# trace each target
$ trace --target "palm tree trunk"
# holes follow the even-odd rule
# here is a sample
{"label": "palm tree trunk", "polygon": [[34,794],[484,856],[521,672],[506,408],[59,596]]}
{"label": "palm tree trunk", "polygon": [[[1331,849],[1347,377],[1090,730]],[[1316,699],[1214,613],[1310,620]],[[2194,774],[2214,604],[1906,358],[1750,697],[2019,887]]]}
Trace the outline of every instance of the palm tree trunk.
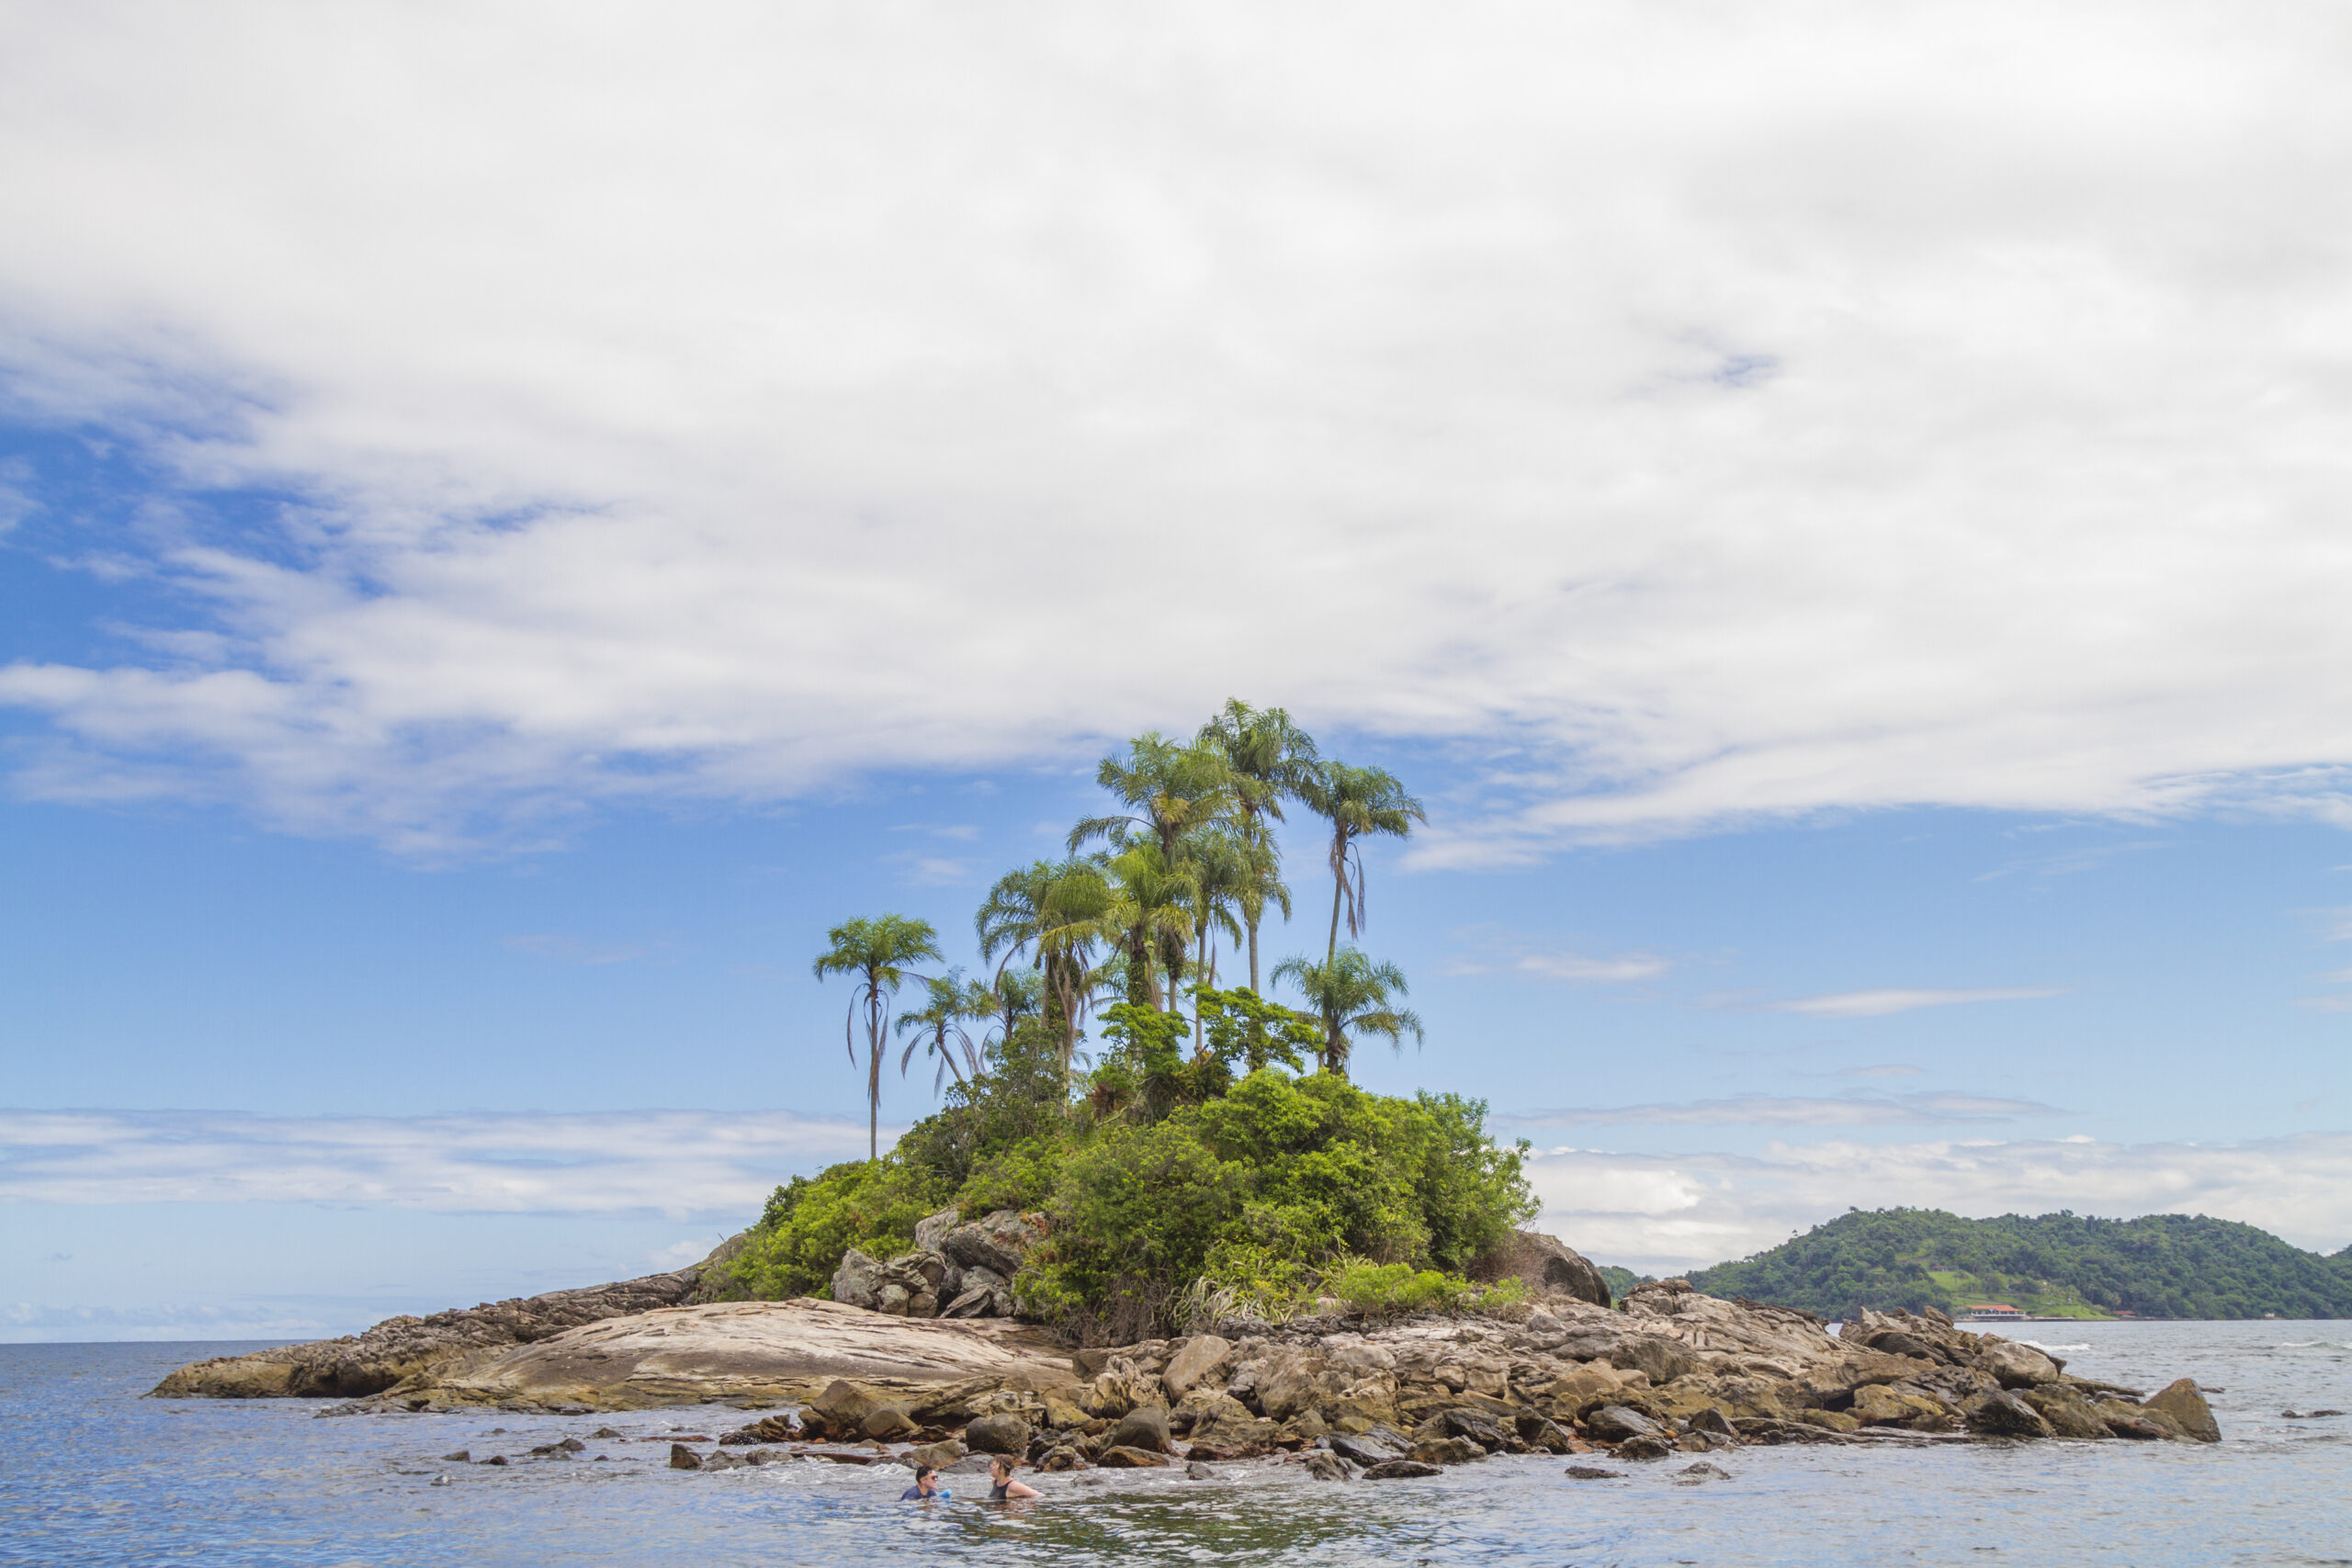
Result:
{"label": "palm tree trunk", "polygon": [[881,1059],[879,1053],[879,1006],[878,990],[870,992],[869,1006],[869,1162],[878,1160],[878,1105]]}
{"label": "palm tree trunk", "polygon": [[1337,942],[1345,885],[1346,842],[1344,836],[1335,836],[1332,861],[1335,881],[1334,899],[1330,925],[1330,934],[1327,955],[1327,966],[1335,961]]}
{"label": "palm tree trunk", "polygon": [[1260,981],[1259,914],[1250,914],[1248,919],[1250,985],[1252,993],[1262,995]]}
{"label": "palm tree trunk", "polygon": [[1196,968],[1194,1024],[1195,1041],[1195,1061],[1204,1054],[1204,1030],[1200,996],[1201,989],[1206,985],[1208,936],[1207,925],[1204,919],[1198,939],[1199,962]]}

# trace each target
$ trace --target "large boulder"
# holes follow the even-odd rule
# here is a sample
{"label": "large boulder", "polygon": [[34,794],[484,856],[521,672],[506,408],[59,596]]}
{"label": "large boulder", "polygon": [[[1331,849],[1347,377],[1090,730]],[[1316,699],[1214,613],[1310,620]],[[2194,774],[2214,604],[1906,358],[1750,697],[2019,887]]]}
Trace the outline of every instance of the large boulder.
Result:
{"label": "large boulder", "polygon": [[1916,1386],[1871,1384],[1858,1390],[1849,1413],[1860,1425],[1894,1427],[1911,1430],[1930,1432],[1949,1430],[1954,1412],[1942,1400]]}
{"label": "large boulder", "polygon": [[1013,1305],[1008,1277],[984,1266],[955,1269],[961,1289],[944,1306],[939,1315],[955,1318],[1013,1315]]}
{"label": "large boulder", "polygon": [[2082,1395],[2063,1383],[2021,1389],[2018,1394],[2048,1421],[2055,1434],[2062,1438],[2092,1440],[2107,1440],[2113,1436],[2097,1411]]}
{"label": "large boulder", "polygon": [[1982,1436],[2018,1438],[2048,1438],[2057,1435],[2049,1422],[2032,1406],[2014,1393],[1997,1390],[1973,1400],[1964,1412],[1969,1430]]}
{"label": "large boulder", "polygon": [[836,1440],[857,1440],[865,1437],[865,1420],[882,1407],[882,1401],[867,1391],[845,1380],[833,1380],[802,1412],[804,1426]]}
{"label": "large boulder", "polygon": [[936,1253],[944,1253],[942,1243],[945,1235],[958,1224],[960,1217],[957,1210],[951,1206],[917,1223],[913,1235],[916,1250]]}
{"label": "large boulder", "polygon": [[1012,1415],[999,1414],[983,1416],[969,1423],[964,1431],[963,1441],[967,1449],[976,1453],[997,1454],[1018,1458],[1024,1456],[1029,1447],[1031,1431],[1026,1422]]}
{"label": "large boulder", "polygon": [[2166,1416],[2190,1438],[2201,1442],[2219,1442],[2221,1436],[2218,1425],[2198,1384],[2192,1380],[2184,1378],[2177,1381],[2144,1402],[2145,1408]]}
{"label": "large boulder", "polygon": [[837,1268],[831,1282],[831,1296],[834,1301],[870,1310],[878,1310],[884,1286],[887,1282],[884,1264],[859,1248],[851,1248],[844,1255]]}
{"label": "large boulder", "polygon": [[1518,1278],[1539,1294],[1558,1292],[1604,1308],[1611,1305],[1611,1298],[1606,1283],[1595,1265],[1549,1235],[1517,1229],[1503,1243],[1469,1264],[1466,1277],[1488,1284],[1508,1278]]}
{"label": "large boulder", "polygon": [[1202,1334],[1184,1340],[1170,1359],[1161,1378],[1170,1399],[1180,1401],[1192,1387],[1220,1371],[1230,1361],[1234,1348],[1230,1341],[1213,1334]]}
{"label": "large boulder", "polygon": [[1142,1449],[1165,1453],[1170,1449],[1170,1412],[1165,1406],[1148,1405],[1134,1409],[1119,1420],[1110,1435],[1112,1447]]}
{"label": "large boulder", "polygon": [[1042,1227],[1013,1210],[1000,1210],[971,1223],[956,1225],[940,1237],[939,1248],[947,1260],[966,1269],[985,1269],[1008,1280],[1018,1272],[1028,1253],[1043,1236]]}
{"label": "large boulder", "polygon": [[1631,1407],[1620,1404],[1608,1404],[1592,1411],[1586,1418],[1585,1423],[1588,1430],[1596,1440],[1611,1443],[1621,1442],[1637,1437],[1660,1435],[1661,1429],[1656,1422]]}
{"label": "large boulder", "polygon": [[1987,1335],[1976,1359],[1977,1368],[1994,1378],[2003,1388],[2014,1390],[2055,1383],[2061,1374],[2061,1365],[2037,1348]]}

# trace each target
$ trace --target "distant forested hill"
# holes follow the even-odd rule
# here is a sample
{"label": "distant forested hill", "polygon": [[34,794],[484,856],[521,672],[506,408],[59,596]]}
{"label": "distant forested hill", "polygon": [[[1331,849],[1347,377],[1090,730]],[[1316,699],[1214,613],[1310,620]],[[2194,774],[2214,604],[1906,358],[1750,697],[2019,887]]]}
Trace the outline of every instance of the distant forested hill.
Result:
{"label": "distant forested hill", "polygon": [[2103,1316],[2119,1312],[2164,1318],[2352,1317],[2352,1246],[2330,1257],[2303,1251],[2252,1225],[2199,1216],[2156,1215],[2120,1222],[2061,1213],[1973,1220],[1935,1210],[1892,1209],[1848,1213],[1767,1252],[1690,1275],[1693,1286],[1713,1294],[1801,1307],[1830,1317],[1851,1316],[1858,1307],[1958,1310],[1977,1303],[2007,1303],[2038,1315]]}

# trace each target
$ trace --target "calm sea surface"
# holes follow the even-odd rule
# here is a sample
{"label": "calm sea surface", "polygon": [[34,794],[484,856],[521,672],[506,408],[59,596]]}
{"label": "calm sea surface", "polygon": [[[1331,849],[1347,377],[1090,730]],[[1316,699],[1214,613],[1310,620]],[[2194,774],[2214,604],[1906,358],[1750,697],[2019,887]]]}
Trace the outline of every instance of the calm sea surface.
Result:
{"label": "calm sea surface", "polygon": [[[2283,1410],[2352,1409],[2352,1323],[2032,1325],[2019,1333],[2064,1355],[2082,1374],[2149,1388],[2183,1374],[2208,1385],[2226,1438],[2218,1448],[2121,1442],[1885,1450],[1749,1449],[1709,1456],[1731,1479],[1676,1484],[1684,1459],[1621,1466],[1623,1481],[1571,1482],[1555,1458],[1499,1458],[1421,1482],[1313,1483],[1286,1467],[1239,1465],[1209,1483],[1161,1472],[1043,1477],[1044,1498],[1017,1509],[899,1505],[907,1472],[805,1462],[702,1475],[665,1468],[672,1433],[718,1433],[731,1412],[655,1412],[615,1418],[420,1416],[313,1419],[322,1402],[155,1401],[137,1395],[185,1360],[254,1347],[201,1344],[0,1346],[0,1562],[45,1564],[418,1565],[926,1563],[1638,1564],[2083,1564],[2352,1563],[2352,1417],[2289,1421]],[[636,1440],[598,1439],[568,1462],[524,1460],[531,1447],[609,1424]],[[443,1461],[458,1448],[516,1457],[505,1469]]]}

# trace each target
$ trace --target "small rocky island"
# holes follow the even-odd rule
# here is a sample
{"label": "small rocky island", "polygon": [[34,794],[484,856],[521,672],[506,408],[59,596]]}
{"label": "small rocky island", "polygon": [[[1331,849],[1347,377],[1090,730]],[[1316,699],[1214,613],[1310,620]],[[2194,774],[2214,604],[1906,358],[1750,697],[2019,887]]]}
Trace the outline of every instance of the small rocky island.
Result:
{"label": "small rocky island", "polygon": [[1012,1316],[1004,1283],[1039,1236],[1035,1218],[1004,1210],[965,1224],[952,1211],[924,1222],[914,1251],[883,1261],[851,1251],[834,1277],[832,1301],[706,1300],[729,1251],[673,1274],[382,1323],[363,1335],[194,1363],[163,1381],[157,1397],[336,1397],[329,1414],[491,1408],[573,1414],[713,1403],[772,1413],[724,1435],[709,1453],[675,1450],[680,1469],[764,1461],[790,1443],[838,1459],[954,1461],[974,1451],[1022,1455],[1047,1471],[1210,1463],[1289,1454],[1326,1479],[1418,1476],[1498,1452],[1653,1458],[1751,1443],[1880,1444],[1989,1439],[2218,1441],[2219,1427],[2195,1382],[2183,1379],[2153,1394],[2068,1374],[2064,1362],[2031,1347],[1961,1329],[1941,1314],[1865,1313],[1839,1335],[1800,1310],[1710,1297],[1679,1280],[1645,1285],[1613,1306],[1592,1265],[1551,1237],[1521,1231],[1505,1257],[1526,1299],[1486,1313],[1377,1318],[1335,1310],[1276,1324],[1230,1315],[1180,1337],[1083,1348]]}

